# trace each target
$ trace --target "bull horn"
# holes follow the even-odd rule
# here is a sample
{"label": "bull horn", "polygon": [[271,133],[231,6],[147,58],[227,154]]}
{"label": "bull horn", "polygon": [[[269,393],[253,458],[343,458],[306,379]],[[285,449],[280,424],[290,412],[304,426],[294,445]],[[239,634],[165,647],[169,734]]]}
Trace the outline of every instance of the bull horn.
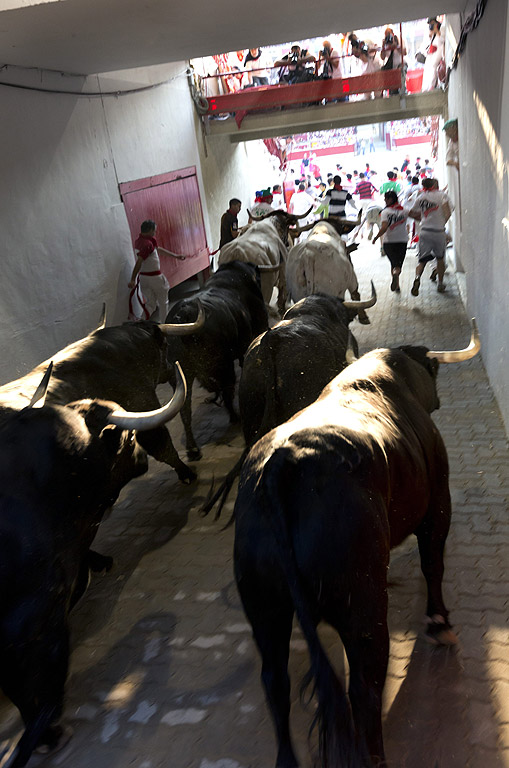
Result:
{"label": "bull horn", "polygon": [[197,319],[192,323],[167,323],[159,324],[159,327],[164,334],[168,336],[179,336],[190,335],[202,329],[205,323],[205,313],[201,303],[198,298],[197,300],[199,307]]}
{"label": "bull horn", "polygon": [[30,401],[27,407],[33,407],[39,400],[44,399],[40,406],[44,405],[44,400],[49,383],[52,371],[53,365],[53,361],[51,361],[48,367],[45,372],[43,377]]}
{"label": "bull horn", "polygon": [[334,214],[330,214],[326,220],[326,221],[332,219],[335,223],[350,227],[353,229],[359,224],[358,220],[353,220],[346,218]]}
{"label": "bull horn", "polygon": [[247,209],[248,214],[250,218],[254,221],[259,221],[263,220],[268,217],[270,217],[275,215],[280,212],[278,211],[268,211],[267,213],[259,215],[256,215],[251,212],[250,209]]}
{"label": "bull horn", "polygon": [[303,232],[311,230],[316,225],[317,221],[317,220],[314,221],[301,227],[290,228],[290,234],[293,236],[298,236]]}
{"label": "bull horn", "polygon": [[447,351],[434,351],[430,350],[426,353],[427,357],[433,358],[437,359],[439,363],[452,363],[465,361],[475,356],[479,351],[481,347],[480,338],[475,318],[472,318],[471,323],[472,330],[471,333],[471,339],[468,347],[461,350]]}
{"label": "bull horn", "polygon": [[314,206],[312,205],[306,212],[300,215],[290,214],[292,220],[298,220],[306,218],[312,211]]}
{"label": "bull horn", "polygon": [[259,272],[264,274],[276,272],[280,270],[281,263],[276,264],[278,265],[257,265]]}
{"label": "bull horn", "polygon": [[355,353],[353,341],[354,337],[350,330],[348,330],[348,339],[347,348],[345,354],[345,359],[348,365],[356,361],[358,358]]}
{"label": "bull horn", "polygon": [[374,306],[377,300],[377,296],[375,288],[373,281],[371,281],[371,285],[372,291],[371,296],[369,300],[359,301],[343,301],[343,306],[347,309],[357,310],[364,309]]}
{"label": "bull horn", "polygon": [[100,330],[104,329],[106,325],[106,304],[107,303],[103,302],[101,315],[99,321],[98,325],[95,330],[97,331]]}
{"label": "bull horn", "polygon": [[172,399],[164,406],[155,410],[144,412],[130,412],[118,410],[111,413],[108,418],[108,422],[123,429],[132,430],[144,431],[156,428],[166,423],[175,417],[184,405],[187,390],[186,383],[180,364],[176,361],[176,387]]}

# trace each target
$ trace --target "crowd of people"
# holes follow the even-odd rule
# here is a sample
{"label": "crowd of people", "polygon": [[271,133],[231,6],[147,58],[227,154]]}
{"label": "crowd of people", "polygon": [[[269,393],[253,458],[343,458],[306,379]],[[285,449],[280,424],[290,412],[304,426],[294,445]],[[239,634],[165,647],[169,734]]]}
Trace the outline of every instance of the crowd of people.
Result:
{"label": "crowd of people", "polygon": [[[406,69],[408,64],[408,46],[404,39],[400,40],[398,34],[391,26],[387,26],[379,40],[360,39],[356,32],[334,36],[336,43],[324,38],[319,48],[314,40],[304,44],[311,47],[304,47],[299,43],[294,43],[284,54],[274,57],[258,46],[251,48],[246,52],[237,51],[235,64],[228,73],[228,91],[277,84],[295,84],[324,79],[334,79],[356,75],[370,74],[379,70]],[[445,58],[445,36],[442,31],[442,23],[438,17],[428,17],[427,22],[428,29],[427,43],[412,55],[411,68],[423,68],[422,91],[428,91],[440,86],[446,79]],[[369,94],[362,94],[359,98],[369,98]]]}
{"label": "crowd of people", "polygon": [[[387,171],[384,178],[379,178],[377,172],[367,162],[363,170],[344,173],[340,164],[323,178],[313,153],[306,154],[302,161],[299,174],[285,183],[284,195],[280,183],[257,192],[249,210],[255,217],[273,210],[282,209],[299,216],[307,214],[302,224],[330,216],[346,217],[363,209],[363,219],[368,229],[367,238],[374,243],[381,239],[383,253],[389,260],[391,272],[391,291],[400,292],[400,275],[408,247],[417,247],[418,262],[411,292],[413,296],[419,295],[420,279],[427,263],[436,260],[430,279],[437,280],[437,292],[445,292],[444,274],[445,270],[446,226],[454,207],[445,191],[440,190],[430,159],[417,157],[413,163],[407,154],[400,165]],[[238,230],[237,214],[240,210],[240,200],[232,199],[221,221],[221,245],[234,239]],[[378,223],[378,233],[373,238],[373,226]]]}

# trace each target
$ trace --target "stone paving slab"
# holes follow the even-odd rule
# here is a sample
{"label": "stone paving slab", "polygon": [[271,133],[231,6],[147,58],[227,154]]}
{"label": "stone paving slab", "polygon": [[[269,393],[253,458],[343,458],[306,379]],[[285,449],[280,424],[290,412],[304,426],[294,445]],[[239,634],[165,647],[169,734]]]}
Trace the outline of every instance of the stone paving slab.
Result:
{"label": "stone paving slab", "polygon": [[[194,422],[204,458],[196,464],[200,480],[191,487],[181,486],[172,470],[151,460],[149,474],[130,483],[96,539],[97,550],[115,556],[115,568],[109,575],[94,577],[88,592],[72,616],[73,653],[64,714],[75,730],[71,742],[56,756],[32,758],[30,765],[48,768],[67,766],[74,768],[273,768],[276,744],[259,679],[260,665],[232,578],[232,530],[198,514],[212,477],[221,478],[238,457],[242,444],[238,429],[229,425],[225,410],[203,402],[206,393],[195,387]],[[434,415],[450,455],[453,522],[446,550],[445,596],[459,640],[457,649],[435,649],[422,640],[425,588],[414,537],[393,552],[389,574],[391,653],[384,700],[384,732],[390,768],[493,768],[509,765],[509,560],[507,554],[509,539],[509,450],[503,424],[480,357],[464,363],[442,366],[438,378],[442,406]],[[440,296],[425,273],[418,298],[409,296],[416,256],[410,251],[403,271],[401,295],[389,292],[389,265],[376,248],[365,244],[353,255],[364,296],[373,276],[378,292],[378,305],[369,311],[372,325],[351,324],[362,353],[376,346],[420,343],[436,349],[463,347],[469,340],[469,324],[454,277],[448,275],[447,292]],[[293,685],[292,727],[302,768],[310,768],[316,741],[307,739],[314,707],[300,705],[298,685],[307,668],[307,648],[297,626],[292,637],[290,668]],[[0,744],[20,729],[15,710],[0,702]],[[342,646],[331,628],[321,627],[320,634],[338,671],[344,668]],[[184,453],[180,423],[174,422],[171,430],[177,446]],[[227,521],[235,500],[233,492],[220,520]]]}

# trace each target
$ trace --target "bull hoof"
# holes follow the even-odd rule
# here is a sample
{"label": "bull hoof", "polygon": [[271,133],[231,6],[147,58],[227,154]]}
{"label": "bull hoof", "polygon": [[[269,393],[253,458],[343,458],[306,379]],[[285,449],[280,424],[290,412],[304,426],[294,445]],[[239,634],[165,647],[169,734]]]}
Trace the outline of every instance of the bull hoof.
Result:
{"label": "bull hoof", "polygon": [[36,748],[36,753],[44,755],[52,754],[57,752],[64,748],[70,740],[73,734],[73,730],[71,726],[67,725],[63,726],[58,725],[56,726],[50,726],[43,735],[40,742]]}
{"label": "bull hoof", "polygon": [[201,450],[197,447],[193,447],[195,448],[190,448],[186,450],[186,454],[189,460],[192,461],[197,461],[201,459],[202,458],[202,454]]}
{"label": "bull hoof", "polygon": [[427,625],[425,637],[430,644],[448,646],[456,645],[458,641],[457,637],[448,621],[441,616],[435,614],[432,618],[426,617]]}
{"label": "bull hoof", "polygon": [[182,467],[176,470],[180,481],[184,484],[190,484],[197,479],[197,473],[192,469],[183,464]]}

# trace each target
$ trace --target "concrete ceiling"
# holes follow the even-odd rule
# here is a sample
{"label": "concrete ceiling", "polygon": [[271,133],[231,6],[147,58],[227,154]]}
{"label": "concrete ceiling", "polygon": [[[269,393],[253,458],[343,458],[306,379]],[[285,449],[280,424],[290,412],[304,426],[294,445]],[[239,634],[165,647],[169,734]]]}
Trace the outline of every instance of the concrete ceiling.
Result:
{"label": "concrete ceiling", "polygon": [[412,20],[437,13],[451,13],[463,10],[466,0],[431,0],[426,6],[419,0],[295,0],[259,0],[255,2],[233,3],[229,0],[45,0],[0,0],[0,64],[50,69],[77,74],[101,73],[176,61],[259,45],[275,44],[342,31],[365,28],[391,22]]}

